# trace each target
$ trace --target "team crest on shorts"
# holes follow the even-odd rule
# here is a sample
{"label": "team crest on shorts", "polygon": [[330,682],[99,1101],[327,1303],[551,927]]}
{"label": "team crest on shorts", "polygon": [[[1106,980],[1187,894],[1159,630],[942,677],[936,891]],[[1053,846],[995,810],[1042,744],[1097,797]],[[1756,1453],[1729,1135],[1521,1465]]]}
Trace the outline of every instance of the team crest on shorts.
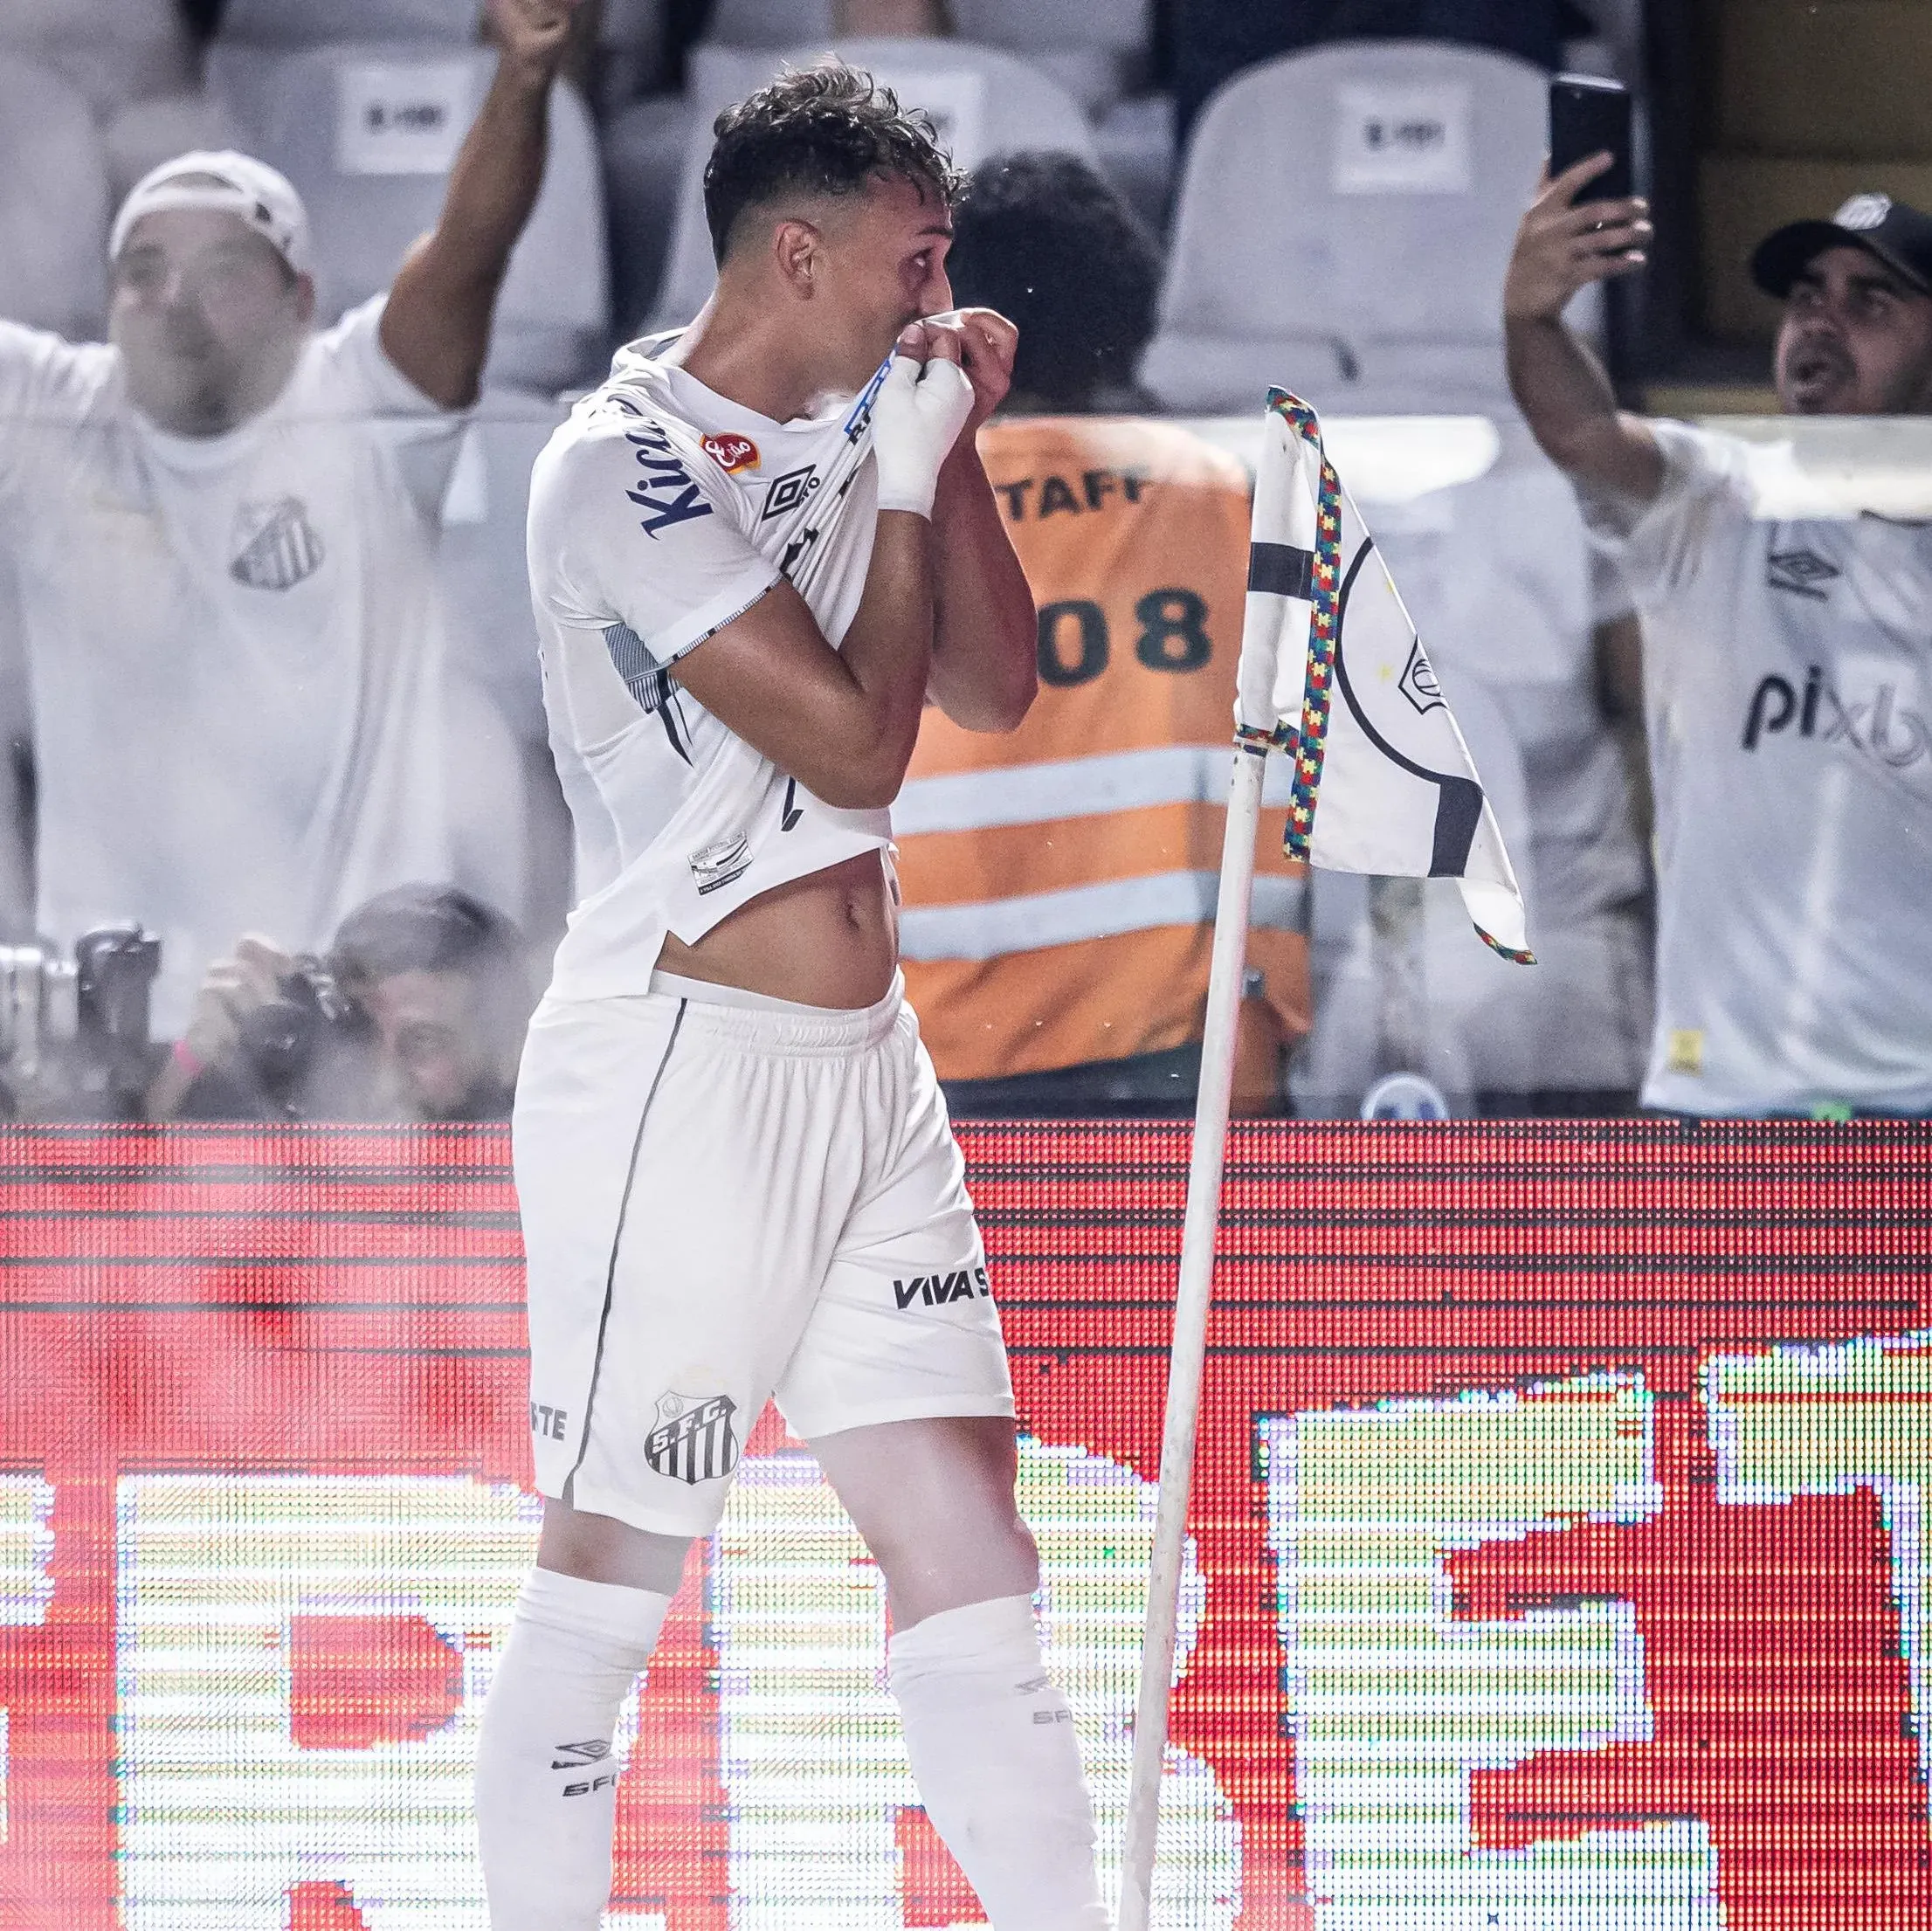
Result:
{"label": "team crest on shorts", "polygon": [[737,1404],[728,1394],[697,1398],[668,1390],[657,1401],[658,1423],[646,1436],[643,1450],[647,1463],[654,1472],[691,1484],[724,1478],[736,1466],[740,1446],[733,1424]]}
{"label": "team crest on shorts", "polygon": [[756,470],[762,459],[757,446],[752,439],[739,433],[707,434],[701,439],[701,446],[727,473],[735,475],[743,471]]}

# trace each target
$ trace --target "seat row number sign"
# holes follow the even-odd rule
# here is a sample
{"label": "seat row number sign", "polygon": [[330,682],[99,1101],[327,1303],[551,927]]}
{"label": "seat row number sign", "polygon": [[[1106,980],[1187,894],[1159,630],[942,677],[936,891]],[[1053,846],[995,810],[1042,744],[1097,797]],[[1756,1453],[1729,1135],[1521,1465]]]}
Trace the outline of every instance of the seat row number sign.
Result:
{"label": "seat row number sign", "polygon": [[336,159],[338,172],[348,175],[442,175],[449,172],[473,113],[470,63],[463,60],[353,63],[341,68],[338,79]]}
{"label": "seat row number sign", "polygon": [[1472,188],[1471,96],[1466,83],[1343,83],[1336,89],[1332,189],[1339,195],[1460,194]]}

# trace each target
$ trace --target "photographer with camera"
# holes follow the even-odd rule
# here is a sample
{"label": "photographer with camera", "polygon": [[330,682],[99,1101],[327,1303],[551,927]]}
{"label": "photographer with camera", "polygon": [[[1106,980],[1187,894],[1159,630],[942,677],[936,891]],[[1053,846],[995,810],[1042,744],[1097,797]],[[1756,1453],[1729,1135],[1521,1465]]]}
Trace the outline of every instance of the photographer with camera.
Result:
{"label": "photographer with camera", "polygon": [[[1932,596],[1932,528],[1885,515],[1794,514],[1777,503],[1791,449],[1622,412],[1602,369],[1562,320],[1579,288],[1641,266],[1652,231],[1642,201],[1578,198],[1612,161],[1598,153],[1546,180],[1521,224],[1503,298],[1509,376],[1515,397],[1543,450],[1569,474],[1636,603],[1642,622],[1656,830],[1658,936],[1655,1025],[1643,1099],[1650,1107],[1693,1115],[1932,1114],[1932,659],[1925,637]],[[1780,227],[1757,247],[1750,268],[1757,286],[1785,303],[1773,370],[1784,415],[1900,417],[1932,415],[1932,217],[1879,193],[1862,193],[1825,219]]]}
{"label": "photographer with camera", "polygon": [[185,1032],[148,1089],[148,1118],[453,1121],[507,1118],[531,999],[522,937],[511,921],[454,887],[411,885],[380,894],[348,914],[325,957],[291,954],[266,939],[250,934],[206,971]]}

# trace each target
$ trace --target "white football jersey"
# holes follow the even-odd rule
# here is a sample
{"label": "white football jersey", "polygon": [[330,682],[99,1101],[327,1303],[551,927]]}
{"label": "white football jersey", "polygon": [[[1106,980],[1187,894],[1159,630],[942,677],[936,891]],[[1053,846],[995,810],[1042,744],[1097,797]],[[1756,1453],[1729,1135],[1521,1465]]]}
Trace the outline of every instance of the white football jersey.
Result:
{"label": "white football jersey", "polygon": [[1804,1113],[1823,1103],[1902,1114],[1932,1113],[1932,527],[1873,516],[1777,521],[1757,514],[1759,470],[1786,464],[1783,451],[1666,422],[1654,424],[1667,466],[1664,487],[1651,505],[1589,504],[1642,614],[1656,809],[1659,919],[1656,1022],[1644,1100],[1651,1106],[1695,1114]]}
{"label": "white football jersey", "polygon": [[379,299],[308,340],[282,396],[231,433],[197,439],[163,434],[131,405],[121,352],[0,322],[0,538],[12,562],[31,679],[38,783],[38,927],[64,946],[92,925],[139,919],[163,940],[163,970],[152,1008],[156,1036],[178,1035],[205,966],[252,931],[297,948],[321,948],[343,914],[377,890],[449,875],[451,844],[444,756],[445,627],[434,576],[437,516],[465,422],[417,390],[382,352]]}
{"label": "white football jersey", "polygon": [[781,424],[721,397],[655,355],[676,338],[666,335],[620,350],[606,383],[580,402],[539,458],[531,483],[528,566],[542,658],[551,745],[576,831],[578,901],[555,960],[551,997],[584,998],[644,993],[666,932],[691,944],[755,896],[890,842],[889,813],[827,806],[706,711],[668,675],[672,666],[786,577],[796,586],[832,645],[840,643],[862,597],[876,522],[876,480],[870,445],[870,404],[879,377],[859,397],[837,399],[812,416]]}

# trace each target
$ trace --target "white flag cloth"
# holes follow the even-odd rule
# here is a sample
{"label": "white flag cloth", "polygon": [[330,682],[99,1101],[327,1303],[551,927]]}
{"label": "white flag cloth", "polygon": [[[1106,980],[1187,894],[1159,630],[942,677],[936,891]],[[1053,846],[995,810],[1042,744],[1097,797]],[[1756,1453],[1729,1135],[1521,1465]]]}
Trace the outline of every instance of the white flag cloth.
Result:
{"label": "white flag cloth", "polygon": [[1480,936],[1505,958],[1531,964],[1521,893],[1469,751],[1381,555],[1325,454],[1316,413],[1292,394],[1271,390],[1256,486],[1249,577],[1236,707],[1237,738],[1251,745],[1265,740],[1290,756],[1294,770],[1284,849],[1289,856],[1328,869],[1397,877],[1455,877]]}

